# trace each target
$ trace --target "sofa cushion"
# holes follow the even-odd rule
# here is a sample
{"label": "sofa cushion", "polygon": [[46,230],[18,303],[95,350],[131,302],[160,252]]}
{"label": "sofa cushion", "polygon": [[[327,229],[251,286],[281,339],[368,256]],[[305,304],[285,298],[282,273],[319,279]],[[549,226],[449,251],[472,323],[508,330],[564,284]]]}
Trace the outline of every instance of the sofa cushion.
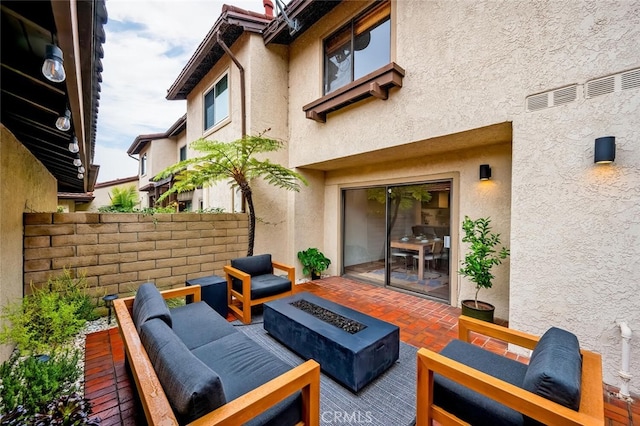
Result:
{"label": "sofa cushion", "polygon": [[[193,350],[194,355],[219,374],[223,384],[226,398],[230,401],[252,390],[290,370],[292,367],[287,364],[253,341],[243,333],[239,332],[224,337]],[[249,422],[245,425],[293,425],[301,420],[301,398],[299,392],[272,407]]]}
{"label": "sofa cushion", "polygon": [[[264,275],[253,276],[251,280],[251,299],[254,300],[279,294],[289,291],[291,291],[292,283],[288,278],[271,274],[266,274]],[[242,294],[242,282],[238,280],[233,280],[232,285],[233,289]]]}
{"label": "sofa cushion", "polygon": [[567,331],[553,327],[542,336],[532,353],[522,387],[529,391],[577,411],[580,403],[582,360],[578,340],[575,335]]}
{"label": "sofa cushion", "polygon": [[139,334],[141,325],[151,319],[158,318],[165,322],[170,328],[172,325],[172,320],[170,312],[161,294],[153,283],[143,283],[138,289],[135,296],[133,306],[133,321]]}
{"label": "sofa cushion", "polygon": [[270,254],[264,254],[247,257],[239,258],[231,260],[231,266],[253,276],[268,274],[272,274],[273,272],[272,259]]}
{"label": "sofa cushion", "polygon": [[[167,324],[159,319],[152,319],[142,324],[140,332],[141,341],[146,350],[157,376],[172,407],[180,422],[188,423],[225,404],[226,400],[220,377],[195,356],[187,348]],[[242,376],[236,376],[241,382]]]}
{"label": "sofa cushion", "polygon": [[[474,425],[488,426],[501,425],[522,425],[524,421],[522,414],[447,378],[437,374],[434,377],[434,403],[457,416],[461,419]],[[521,387],[527,367],[526,365],[508,358],[493,353],[471,344],[458,340],[452,340],[440,353],[442,355],[514,385]]]}
{"label": "sofa cushion", "polygon": [[229,334],[238,332],[227,320],[220,315],[205,302],[198,302],[170,309],[173,324],[172,329],[188,348],[190,350],[225,336]]}

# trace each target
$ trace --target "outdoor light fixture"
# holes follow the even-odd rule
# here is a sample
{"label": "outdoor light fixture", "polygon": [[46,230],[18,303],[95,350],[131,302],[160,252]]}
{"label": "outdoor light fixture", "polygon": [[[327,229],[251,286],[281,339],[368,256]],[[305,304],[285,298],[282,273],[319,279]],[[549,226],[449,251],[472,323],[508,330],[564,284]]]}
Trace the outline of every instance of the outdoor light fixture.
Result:
{"label": "outdoor light fixture", "polygon": [[62,131],[67,131],[70,129],[70,125],[71,123],[70,118],[71,114],[68,108],[66,108],[64,113],[65,114],[58,117],[55,123],[56,127],[57,128]]}
{"label": "outdoor light fixture", "polygon": [[78,154],[77,156],[73,161],[73,165],[77,167],[78,167],[82,166],[82,162]]}
{"label": "outdoor light fixture", "polygon": [[107,308],[108,308],[108,324],[112,323],[111,322],[111,316],[113,301],[118,298],[118,294],[110,294],[104,296],[103,299]]}
{"label": "outdoor light fixture", "polygon": [[78,153],[79,151],[79,147],[77,138],[74,135],[68,145],[68,150],[72,153]]}
{"label": "outdoor light fixture", "polygon": [[605,164],[613,162],[615,158],[615,137],[611,136],[595,138],[594,163],[601,164]]}
{"label": "outdoor light fixture", "polygon": [[491,177],[491,169],[490,165],[486,164],[482,164],[479,168],[479,178],[481,181],[485,181],[490,179]]}
{"label": "outdoor light fixture", "polygon": [[60,48],[53,44],[47,44],[46,47],[45,59],[42,68],[43,75],[49,80],[57,83],[65,81],[66,76],[63,64],[63,54]]}

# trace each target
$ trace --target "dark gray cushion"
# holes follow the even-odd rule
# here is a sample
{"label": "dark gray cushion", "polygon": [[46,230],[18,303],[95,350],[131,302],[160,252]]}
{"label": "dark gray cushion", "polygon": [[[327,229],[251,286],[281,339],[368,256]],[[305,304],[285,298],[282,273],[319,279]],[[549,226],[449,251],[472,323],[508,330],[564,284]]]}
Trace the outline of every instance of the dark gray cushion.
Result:
{"label": "dark gray cushion", "polygon": [[173,330],[186,346],[190,350],[230,334],[240,332],[221,316],[205,302],[199,302],[177,307],[170,310],[173,324]]}
{"label": "dark gray cushion", "polygon": [[522,387],[530,391],[574,410],[578,410],[580,401],[582,360],[578,340],[575,335],[567,331],[553,327],[542,336],[532,353]]}
{"label": "dark gray cushion", "polygon": [[[159,319],[153,319],[145,322],[141,327],[140,337],[160,382],[171,405],[180,422],[188,423],[225,404],[226,400],[220,377],[195,356],[187,348],[167,324]],[[241,374],[237,379],[243,381]]]}
{"label": "dark gray cushion", "polygon": [[[239,332],[224,337],[193,350],[194,355],[219,374],[223,384],[226,397],[230,401],[250,391],[288,371],[293,368],[257,344],[243,333]],[[301,395],[297,393],[268,410],[245,425],[294,425],[301,419]]]}
{"label": "dark gray cushion", "polygon": [[[488,426],[507,425],[522,425],[524,421],[522,414],[491,399],[467,388],[463,384],[459,384],[440,375],[436,374],[434,378],[434,403],[452,413],[461,419],[474,425]],[[526,365],[503,356],[498,355],[471,344],[458,340],[453,340],[440,352],[442,355],[514,385],[520,387],[527,369]]]}
{"label": "dark gray cushion", "polygon": [[[292,287],[292,283],[288,278],[271,274],[267,274],[265,275],[253,276],[251,280],[251,299],[254,300],[279,294],[290,291]],[[232,288],[242,294],[242,282],[238,280],[234,280],[232,283]]]}
{"label": "dark gray cushion", "polygon": [[272,259],[270,254],[263,254],[247,257],[239,258],[231,260],[231,266],[244,272],[249,274],[253,277],[254,276],[273,273]]}
{"label": "dark gray cushion", "polygon": [[138,289],[135,296],[133,306],[133,321],[139,334],[141,325],[151,319],[158,318],[165,322],[170,328],[172,325],[172,320],[170,312],[161,294],[153,283],[143,283]]}

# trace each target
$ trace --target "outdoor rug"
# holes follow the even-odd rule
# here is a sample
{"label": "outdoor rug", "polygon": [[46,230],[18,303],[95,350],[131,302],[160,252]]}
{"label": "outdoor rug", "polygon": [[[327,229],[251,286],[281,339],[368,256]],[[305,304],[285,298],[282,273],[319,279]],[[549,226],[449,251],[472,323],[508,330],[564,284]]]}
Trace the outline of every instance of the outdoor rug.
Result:
{"label": "outdoor rug", "polygon": [[[400,349],[399,360],[384,373],[356,394],[346,389],[325,374],[321,373],[320,398],[320,424],[325,425],[350,424],[362,424],[386,426],[394,425],[411,425],[415,417],[416,401],[416,355],[417,349],[400,341]],[[283,346],[266,332],[261,324],[254,319],[254,324],[237,326],[238,330],[242,332],[285,362],[293,367],[301,364],[304,360]]]}

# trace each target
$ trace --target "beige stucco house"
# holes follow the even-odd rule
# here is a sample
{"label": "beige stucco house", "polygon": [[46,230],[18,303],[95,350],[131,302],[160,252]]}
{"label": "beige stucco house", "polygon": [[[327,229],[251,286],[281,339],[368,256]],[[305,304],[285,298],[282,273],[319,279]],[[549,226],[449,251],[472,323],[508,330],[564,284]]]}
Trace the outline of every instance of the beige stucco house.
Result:
{"label": "beige stucco house", "polygon": [[[621,322],[627,323],[635,333],[640,333],[640,302],[637,285],[640,278],[640,2],[482,2],[406,1],[292,2],[273,19],[271,2],[265,1],[265,15],[227,6],[168,92],[167,99],[187,99],[187,142],[203,137],[225,141],[264,131],[288,145],[271,160],[298,170],[309,179],[309,186],[293,194],[256,181],[254,193],[259,218],[255,253],[266,252],[297,266],[296,251],[318,246],[332,261],[329,273],[358,277],[364,265],[378,263],[383,269],[381,284],[407,291],[395,277],[395,240],[425,232],[445,244],[438,259],[422,266],[421,273],[446,278],[445,291],[434,297],[455,306],[474,295],[474,285],[456,273],[466,249],[460,230],[463,217],[488,217],[512,255],[496,269],[493,288],[481,291],[481,298],[495,304],[497,317],[509,320],[510,326],[538,334],[555,324],[575,331],[584,347],[603,353],[605,382],[620,386]],[[376,204],[375,193],[389,193],[388,205],[393,206],[393,193],[416,186],[428,190],[431,198],[417,201],[394,217],[386,204]],[[225,184],[203,189],[204,206],[220,206],[239,211],[239,198]],[[614,136],[617,154],[610,164],[594,164],[595,139]],[[490,166],[490,180],[479,180],[480,165]],[[631,391],[640,392],[640,376],[630,379]],[[633,355],[631,371],[640,371],[640,356]]]}
{"label": "beige stucco house", "polygon": [[[127,152],[131,156],[136,155],[139,163],[138,188],[140,199],[140,208],[154,207],[159,197],[171,187],[171,178],[159,180],[154,180],[158,173],[177,162],[190,158],[186,135],[187,123],[185,114],[171,125],[167,131],[161,133],[140,135],[135,138]],[[200,208],[202,201],[201,191],[193,191],[187,194],[173,195],[161,202],[162,207],[178,201],[180,211],[186,210],[191,211]]]}

